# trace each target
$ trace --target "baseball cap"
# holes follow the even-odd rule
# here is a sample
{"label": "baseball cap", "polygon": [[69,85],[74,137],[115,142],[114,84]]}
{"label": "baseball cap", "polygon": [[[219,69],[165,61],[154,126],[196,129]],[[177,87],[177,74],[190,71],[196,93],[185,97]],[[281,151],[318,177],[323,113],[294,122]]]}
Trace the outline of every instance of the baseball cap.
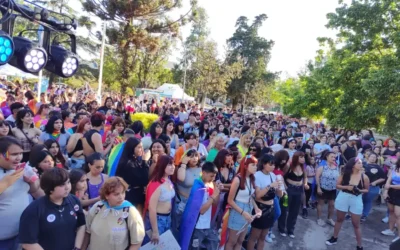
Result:
{"label": "baseball cap", "polygon": [[358,140],[358,137],[354,136],[350,136],[349,139],[349,141],[356,140]]}

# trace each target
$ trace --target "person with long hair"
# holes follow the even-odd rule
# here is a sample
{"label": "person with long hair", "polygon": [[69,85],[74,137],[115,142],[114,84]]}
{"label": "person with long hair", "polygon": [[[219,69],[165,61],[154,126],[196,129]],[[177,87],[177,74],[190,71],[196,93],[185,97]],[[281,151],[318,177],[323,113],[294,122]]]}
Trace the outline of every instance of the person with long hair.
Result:
{"label": "person with long hair", "polygon": [[91,130],[92,126],[89,118],[85,118],[80,121],[80,122],[77,127],[76,133],[72,134],[68,142],[67,147],[67,151],[69,156],[71,160],[71,165],[70,167],[74,169],[80,168],[84,165],[85,161],[85,157],[84,155],[83,148],[82,139],[85,133]]}
{"label": "person with long hair", "polygon": [[16,127],[12,131],[15,137],[20,140],[23,147],[23,157],[22,162],[26,162],[29,160],[29,156],[31,149],[35,144],[39,143],[39,138],[42,133],[39,129],[35,128],[33,122],[33,112],[27,108],[22,110],[18,111],[16,119]]}
{"label": "person with long hair", "polygon": [[86,161],[87,165],[86,173],[87,181],[87,192],[88,198],[91,202],[86,203],[85,206],[89,206],[95,203],[100,200],[99,198],[100,190],[103,185],[108,178],[108,175],[102,173],[104,169],[105,165],[105,161],[102,154],[96,152],[91,155],[87,157]]}
{"label": "person with long hair", "polygon": [[134,121],[132,125],[130,127],[134,132],[135,133],[135,137],[139,139],[141,139],[145,136],[144,131],[144,127],[142,121],[138,120],[140,121]]}
{"label": "person with long hair", "polygon": [[200,125],[199,130],[199,136],[200,142],[203,142],[205,139],[207,135],[210,130],[210,126],[208,121],[207,120],[203,120]]}
{"label": "person with long hair", "polygon": [[178,121],[180,122],[176,123],[175,130],[175,134],[177,134],[180,142],[180,144],[181,146],[184,142],[185,133],[184,130],[184,123],[182,121]]}
{"label": "person with long hair", "polygon": [[49,139],[44,142],[44,146],[45,145],[47,149],[53,157],[55,161],[56,165],[56,167],[60,168],[64,168],[68,169],[67,164],[67,162],[65,156],[61,153],[60,148],[59,142],[53,139]]}
{"label": "person with long hair", "polygon": [[141,141],[142,141],[143,147],[145,151],[146,157],[148,160],[150,146],[152,145],[153,141],[155,141],[163,132],[163,128],[161,123],[159,122],[154,122],[150,127],[149,135],[145,136]]}
{"label": "person with long hair", "polygon": [[73,121],[75,117],[75,114],[69,111],[65,110],[64,109],[61,113],[64,126],[67,131],[73,127],[76,125],[73,122]]}
{"label": "person with long hair", "polygon": [[281,236],[286,237],[285,227],[290,238],[295,238],[294,231],[297,219],[302,202],[302,197],[305,189],[309,189],[307,178],[307,176],[304,171],[305,155],[303,152],[299,151],[294,153],[288,172],[284,175],[287,186],[288,204],[288,212],[287,217],[283,214],[280,216],[278,225]]}
{"label": "person with long hair", "polygon": [[145,201],[145,191],[149,181],[149,168],[144,159],[142,158],[144,154],[143,146],[140,140],[136,138],[129,138],[125,143],[124,149],[118,164],[116,172],[116,176],[122,177],[128,184],[130,188],[126,193],[126,199],[130,202],[142,213]]}
{"label": "person with long hair", "polygon": [[96,110],[99,112],[104,112],[105,115],[106,113],[107,115],[108,111],[112,111],[113,109],[114,102],[112,98],[113,97],[107,97],[105,100],[104,105]]}
{"label": "person with long hair", "polygon": [[48,120],[48,115],[50,110],[50,106],[47,104],[43,104],[41,105],[40,105],[39,109],[34,117],[34,124],[36,128],[41,129],[47,124]]}
{"label": "person with long hair", "polygon": [[335,208],[337,212],[336,221],[333,235],[330,239],[326,241],[327,246],[337,244],[338,236],[344,220],[345,220],[346,213],[350,213],[351,219],[355,234],[357,243],[357,250],[363,250],[360,224],[360,220],[363,210],[362,194],[368,192],[369,186],[369,179],[367,175],[363,174],[362,161],[355,157],[350,159],[345,165],[342,173],[337,180],[337,184],[336,188],[340,191],[335,201]]}
{"label": "person with long hair", "polygon": [[261,153],[262,148],[261,148],[260,144],[256,142],[252,142],[249,147],[249,149],[246,155],[252,154],[250,155],[252,155],[258,159],[260,158],[262,154]]}
{"label": "person with long hair", "polygon": [[106,138],[105,143],[104,141],[104,146],[106,146],[110,144],[117,144],[121,142],[122,142],[122,138],[124,134],[124,132],[126,128],[126,124],[123,118],[117,117],[112,122],[110,131],[107,131]]}
{"label": "person with long hair", "polygon": [[218,135],[218,131],[214,129],[210,129],[202,143],[204,146],[208,148],[209,145],[211,141],[213,141],[214,138]]}
{"label": "person with long hair", "polygon": [[158,157],[161,155],[168,155],[168,149],[166,144],[164,140],[160,139],[155,139],[157,140],[154,140],[150,147],[150,158],[148,162],[147,163],[149,167],[149,176],[151,176],[154,170],[157,163]]}
{"label": "person with long hair", "polygon": [[317,224],[324,227],[325,223],[322,219],[322,208],[324,204],[328,203],[328,217],[326,223],[332,226],[335,226],[335,223],[332,218],[334,211],[334,205],[337,193],[336,186],[337,181],[340,175],[340,170],[339,166],[335,163],[336,157],[336,153],[329,151],[327,153],[322,155],[322,159],[326,159],[326,164],[325,164],[317,169],[315,178],[317,187],[318,200],[317,211]]}
{"label": "person with long hair", "polygon": [[0,137],[10,136],[14,136],[13,132],[12,134],[12,129],[10,125],[7,121],[3,120],[0,120]]}
{"label": "person with long hair", "polygon": [[258,171],[254,174],[255,178],[255,183],[256,195],[255,202],[262,213],[260,217],[254,219],[251,225],[252,226],[250,235],[247,246],[247,249],[254,249],[256,243],[257,245],[257,250],[264,250],[264,245],[265,239],[268,233],[270,228],[273,226],[275,213],[274,208],[274,202],[275,196],[282,197],[283,191],[279,188],[282,184],[277,178],[273,171],[275,167],[274,162],[275,160],[273,156],[266,154],[264,154],[258,163]]}
{"label": "person with long hair", "polygon": [[[249,155],[242,159],[238,175],[233,179],[228,197],[228,203],[231,208],[228,221],[229,234],[225,248],[226,250],[241,249],[245,237],[247,233],[246,229],[238,235],[237,234],[240,229],[248,223],[252,222],[256,216],[260,216],[262,213],[252,197],[256,188],[254,175],[257,170],[257,159],[253,156]],[[252,211],[254,208],[255,215],[252,217]]]}
{"label": "person with long hair", "polygon": [[40,135],[39,139],[40,143],[44,143],[46,140],[51,139],[58,141],[60,148],[62,154],[65,155],[67,154],[66,146],[70,136],[70,134],[66,132],[63,121],[60,117],[56,116],[52,116],[49,120],[45,127],[45,128],[44,132]]}
{"label": "person with long hair", "polygon": [[178,136],[179,135],[175,134],[175,127],[174,129],[175,124],[173,120],[171,119],[165,121],[163,129],[163,134],[164,134],[171,138],[170,139],[171,143],[170,144],[171,148],[178,150],[180,145]]}
{"label": "person with long hair", "polygon": [[37,102],[35,98],[34,93],[31,91],[26,91],[24,95],[27,99],[27,105],[32,112],[35,113],[37,112],[37,108],[36,106]]}
{"label": "person with long hair", "polygon": [[287,143],[285,147],[285,149],[289,154],[289,155],[291,159],[296,152],[297,152],[296,147],[296,139],[294,138],[289,138],[287,141]]}
{"label": "person with long hair", "polygon": [[187,203],[190,193],[190,192],[195,180],[200,177],[201,173],[200,161],[200,157],[198,153],[195,149],[189,149],[182,157],[182,158],[179,162],[178,169],[176,172],[176,176],[173,176],[173,179],[176,184],[177,193],[175,197],[175,213],[172,219],[172,228],[175,235],[177,235],[181,223],[181,219]]}
{"label": "person with long hair", "polygon": [[[382,230],[382,234],[389,236],[395,236],[395,227],[394,229],[395,224],[400,225],[400,162],[398,159],[394,169],[390,170],[388,174],[388,178],[386,182],[385,187],[383,198],[387,201],[389,212],[389,228],[383,231]],[[398,236],[392,241],[394,242],[399,239],[400,235],[400,231],[398,231]]]}
{"label": "person with long hair", "polygon": [[147,188],[145,206],[145,211],[144,215],[145,221],[145,231],[152,230],[152,234],[151,237],[145,237],[144,244],[150,240],[154,244],[158,244],[161,233],[162,234],[171,228],[171,220],[172,200],[175,196],[175,190],[173,184],[169,178],[174,174],[175,168],[172,157],[166,155],[160,155],[154,172],[151,175],[149,184]]}
{"label": "person with long hair", "polygon": [[90,209],[86,218],[86,233],[82,249],[86,249],[90,241],[90,249],[106,249],[123,250],[127,249],[132,250],[138,250],[140,247],[145,236],[144,224],[140,213],[135,206],[126,199],[126,194],[128,191],[129,186],[121,177],[111,177],[107,180],[106,180],[100,191],[100,200]]}
{"label": "person with long hair", "polygon": [[250,145],[251,144],[253,139],[253,135],[249,132],[245,132],[247,133],[242,134],[240,138],[239,143],[237,146],[241,156],[240,160],[245,156],[249,149]]}

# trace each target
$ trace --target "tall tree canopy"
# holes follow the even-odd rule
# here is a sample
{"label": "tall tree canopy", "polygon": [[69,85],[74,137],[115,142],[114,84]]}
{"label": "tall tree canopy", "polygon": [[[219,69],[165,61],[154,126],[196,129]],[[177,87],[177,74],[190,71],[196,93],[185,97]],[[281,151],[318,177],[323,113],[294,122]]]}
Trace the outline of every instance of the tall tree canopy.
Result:
{"label": "tall tree canopy", "polygon": [[[304,104],[300,115],[309,116],[323,116],[327,118],[330,124],[351,129],[374,128],[391,135],[399,135],[400,127],[400,54],[399,48],[400,44],[400,5],[399,1],[379,0],[355,0],[349,5],[342,3],[335,13],[329,13],[327,28],[338,30],[337,39],[319,38],[321,48],[314,62],[308,65],[308,72],[300,76],[299,82],[302,84],[302,88],[287,94],[286,98],[295,104]],[[290,113],[295,113],[299,111],[287,104],[285,112]]]}
{"label": "tall tree canopy", "polygon": [[179,18],[172,20],[168,14],[181,7],[181,0],[168,0],[150,1],[128,0],[84,0],[83,5],[85,10],[94,14],[104,20],[114,21],[115,25],[109,28],[107,34],[110,43],[117,45],[117,56],[121,57],[121,63],[119,73],[121,80],[122,92],[131,84],[132,74],[136,74],[138,67],[138,63],[142,52],[147,53],[155,53],[163,47],[162,38],[172,39],[178,35],[179,27],[184,24],[196,14],[195,10],[196,0],[190,0],[191,6],[190,10]]}
{"label": "tall tree canopy", "polygon": [[263,95],[267,87],[273,83],[277,75],[268,71],[267,68],[271,55],[271,50],[274,44],[273,40],[268,40],[259,36],[258,32],[263,23],[268,17],[264,14],[263,14],[256,17],[252,24],[250,26],[248,18],[243,16],[239,17],[236,23],[236,30],[232,37],[227,40],[228,50],[227,60],[228,64],[239,63],[243,64],[243,70],[240,75],[234,78],[229,85],[228,90],[228,96],[232,101],[234,107],[240,102],[246,101],[247,103],[255,105],[261,103]]}

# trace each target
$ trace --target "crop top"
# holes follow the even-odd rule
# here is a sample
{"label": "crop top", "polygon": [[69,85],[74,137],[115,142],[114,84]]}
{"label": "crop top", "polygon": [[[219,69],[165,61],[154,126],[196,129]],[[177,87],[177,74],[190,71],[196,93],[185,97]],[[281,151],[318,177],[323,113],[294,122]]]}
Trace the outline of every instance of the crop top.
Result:
{"label": "crop top", "polygon": [[169,185],[171,189],[168,189],[165,185],[161,185],[160,188],[160,192],[159,201],[162,202],[167,202],[173,200],[171,199],[175,197],[175,191],[173,185],[170,180],[167,180],[167,185]]}
{"label": "crop top", "polygon": [[285,178],[295,182],[299,182],[303,180],[304,178],[304,172],[299,176],[295,174],[292,170],[289,170],[285,177]]}
{"label": "crop top", "polygon": [[392,170],[392,185],[400,185],[400,176],[396,174],[395,170]]}
{"label": "crop top", "polygon": [[244,190],[240,189],[240,185],[238,188],[238,189],[235,201],[241,202],[246,204],[250,202],[251,197],[252,196],[255,190],[252,185],[251,182],[250,178],[246,178],[245,183],[245,188]]}
{"label": "crop top", "polygon": [[[364,176],[362,173],[360,181],[357,186],[358,189],[360,190],[364,188]],[[355,192],[354,188],[352,191],[346,189],[341,191],[347,193],[357,196],[361,194],[356,192]],[[344,180],[342,180],[342,185],[345,186],[349,186],[350,184],[350,179],[349,182],[345,183],[344,184]]]}

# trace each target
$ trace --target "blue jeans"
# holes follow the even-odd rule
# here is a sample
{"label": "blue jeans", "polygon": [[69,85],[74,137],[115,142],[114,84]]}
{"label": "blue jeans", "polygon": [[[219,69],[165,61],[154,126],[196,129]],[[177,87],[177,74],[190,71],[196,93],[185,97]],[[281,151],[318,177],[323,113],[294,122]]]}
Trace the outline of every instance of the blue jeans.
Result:
{"label": "blue jeans", "polygon": [[19,238],[20,237],[16,236],[10,239],[4,240],[0,240],[0,250],[18,250],[19,248]]}
{"label": "blue jeans", "polygon": [[372,208],[372,204],[373,202],[379,195],[380,188],[377,186],[370,186],[369,188],[369,192],[364,194],[363,195],[362,200],[363,198],[363,211],[362,215],[366,217],[368,216]]}
{"label": "blue jeans", "polygon": [[[171,229],[171,214],[167,215],[162,214],[157,214],[157,223],[159,235],[160,235],[167,231]],[[148,231],[152,229],[149,217],[149,214],[147,213],[144,222],[145,220],[145,230],[146,232]],[[151,239],[149,237],[146,233],[146,234],[142,244],[143,245],[147,244]]]}

